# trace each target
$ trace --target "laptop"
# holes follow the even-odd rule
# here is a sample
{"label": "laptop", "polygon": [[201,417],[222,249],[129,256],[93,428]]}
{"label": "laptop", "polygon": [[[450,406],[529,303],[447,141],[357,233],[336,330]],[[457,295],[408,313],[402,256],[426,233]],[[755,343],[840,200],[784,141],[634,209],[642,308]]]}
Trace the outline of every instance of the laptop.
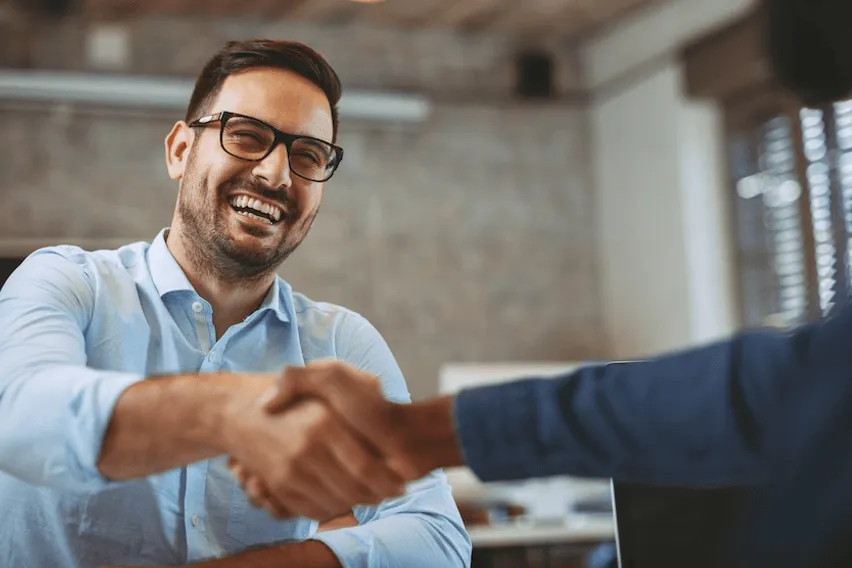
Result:
{"label": "laptop", "polygon": [[726,558],[735,529],[753,510],[758,495],[752,487],[673,487],[611,482],[618,568],[722,568],[727,565]]}

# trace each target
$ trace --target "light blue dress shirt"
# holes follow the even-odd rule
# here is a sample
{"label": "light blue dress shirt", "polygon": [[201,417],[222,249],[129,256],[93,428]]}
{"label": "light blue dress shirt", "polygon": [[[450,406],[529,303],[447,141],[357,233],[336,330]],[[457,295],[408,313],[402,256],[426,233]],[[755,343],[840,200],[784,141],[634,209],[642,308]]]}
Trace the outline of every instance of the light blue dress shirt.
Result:
{"label": "light blue dress shirt", "polygon": [[9,279],[0,293],[0,564],[5,568],[91,568],[101,564],[145,564],[176,565],[235,554],[254,547],[314,538],[327,544],[346,567],[420,567],[469,566],[471,545],[443,473],[438,471],[411,485],[403,497],[354,511],[360,526],[316,534],[317,522],[307,519],[278,521],[250,505],[228,471],[223,456],[132,482],[110,483],[97,472],[96,461],[113,406],[124,389],[150,376],[175,373],[227,371],[270,372],[322,358],[337,358],[380,377],[387,397],[398,402],[410,400],[405,381],[384,339],[364,317],[338,306],[310,301],[278,278],[259,309],[216,340],[210,305],[196,293],[167,248],[163,230],[152,243],[136,243],[111,251],[87,252],[72,246],[51,247],[32,253]]}

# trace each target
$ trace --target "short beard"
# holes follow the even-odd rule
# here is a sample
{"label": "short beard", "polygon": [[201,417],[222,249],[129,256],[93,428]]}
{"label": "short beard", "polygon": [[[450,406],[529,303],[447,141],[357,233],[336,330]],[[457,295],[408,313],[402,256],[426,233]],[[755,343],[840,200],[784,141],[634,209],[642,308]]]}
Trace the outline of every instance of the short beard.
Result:
{"label": "short beard", "polygon": [[[177,210],[182,226],[181,240],[189,260],[204,278],[209,278],[226,284],[248,287],[261,282],[275,272],[301,243],[313,224],[317,210],[297,225],[292,225],[298,218],[298,209],[293,202],[288,203],[287,217],[279,222],[290,224],[287,235],[279,245],[273,249],[251,252],[241,249],[228,237],[227,226],[213,200],[208,198],[208,176],[196,175],[195,155],[190,155],[187,166],[187,173],[179,192]],[[235,189],[242,187],[249,193],[281,201],[280,191],[274,198],[250,180],[229,180],[218,187],[216,199],[224,202]]]}

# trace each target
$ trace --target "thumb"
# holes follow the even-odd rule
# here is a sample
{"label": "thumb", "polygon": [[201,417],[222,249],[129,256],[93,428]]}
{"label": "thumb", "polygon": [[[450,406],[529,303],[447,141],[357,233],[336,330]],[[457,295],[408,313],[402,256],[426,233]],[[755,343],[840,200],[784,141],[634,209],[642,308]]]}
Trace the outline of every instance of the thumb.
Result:
{"label": "thumb", "polygon": [[276,413],[282,411],[304,395],[306,390],[304,375],[299,368],[293,367],[285,367],[276,381],[258,400],[259,405],[265,410],[270,413]]}

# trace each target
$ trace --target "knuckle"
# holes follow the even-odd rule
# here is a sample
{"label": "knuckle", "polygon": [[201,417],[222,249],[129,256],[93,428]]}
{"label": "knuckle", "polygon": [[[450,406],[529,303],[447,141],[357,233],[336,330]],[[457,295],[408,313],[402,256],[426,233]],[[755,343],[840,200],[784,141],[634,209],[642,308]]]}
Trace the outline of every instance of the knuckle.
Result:
{"label": "knuckle", "polygon": [[339,361],[332,359],[323,359],[315,362],[314,365],[319,369],[330,370],[335,368],[340,365]]}
{"label": "knuckle", "polygon": [[370,374],[366,373],[362,373],[362,377],[363,377],[365,382],[377,388],[381,387],[381,380],[377,376]]}
{"label": "knuckle", "polygon": [[314,438],[324,436],[332,429],[336,427],[337,421],[333,414],[321,402],[314,403],[314,414],[311,421],[306,430],[310,437]]}
{"label": "knuckle", "polygon": [[268,484],[270,489],[274,488],[279,491],[282,487],[286,487],[294,477],[293,473],[293,469],[288,463],[287,465],[283,465],[275,469],[271,474]]}
{"label": "knuckle", "polygon": [[285,380],[296,380],[302,376],[303,370],[301,367],[293,366],[287,366],[283,368],[283,369],[281,374]]}
{"label": "knuckle", "polygon": [[307,459],[294,464],[291,468],[291,475],[293,479],[307,479],[312,477],[313,473],[311,469],[309,464],[314,461],[311,459]]}
{"label": "knuckle", "polygon": [[283,465],[290,466],[295,461],[307,455],[309,455],[312,450],[313,442],[312,438],[316,437],[314,425],[312,425],[306,428],[305,435],[294,439],[290,442],[290,446],[287,451],[287,456],[283,458]]}

